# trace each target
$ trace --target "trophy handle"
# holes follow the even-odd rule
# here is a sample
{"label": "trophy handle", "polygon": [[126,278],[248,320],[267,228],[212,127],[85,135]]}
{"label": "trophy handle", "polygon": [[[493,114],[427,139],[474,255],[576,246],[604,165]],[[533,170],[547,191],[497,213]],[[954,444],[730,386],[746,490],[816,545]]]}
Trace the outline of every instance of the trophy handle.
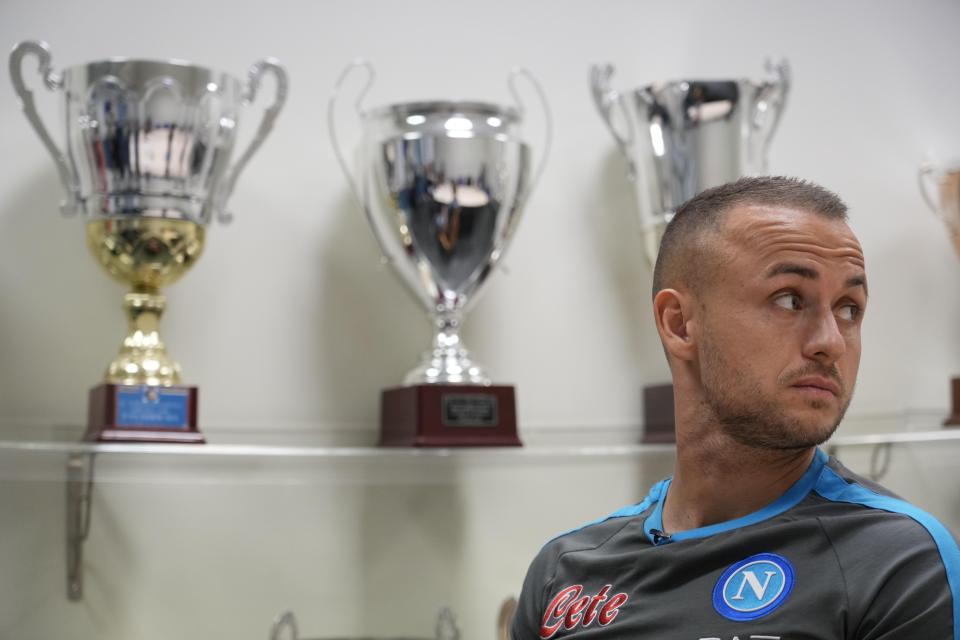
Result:
{"label": "trophy handle", "polygon": [[269,640],[279,640],[280,634],[286,626],[291,630],[291,640],[298,640],[299,636],[296,620],[292,611],[286,611],[279,615],[275,619],[271,627]]}
{"label": "trophy handle", "polygon": [[932,162],[924,162],[921,166],[918,172],[918,182],[921,194],[928,207],[939,217],[943,219],[944,217],[943,213],[933,194],[933,189],[937,188],[934,183],[937,176],[940,172],[939,168]]}
{"label": "trophy handle", "polygon": [[792,76],[789,63],[785,58],[775,62],[768,58],[765,62],[766,72],[776,74],[776,80],[765,83],[754,106],[753,117],[753,124],[761,133],[763,141],[763,149],[765,157],[773,137],[778,127],[786,105],[792,83]]}
{"label": "trophy handle", "polygon": [[335,109],[343,85],[347,77],[351,75],[356,68],[363,68],[367,73],[367,79],[354,103],[355,110],[358,116],[362,118],[364,114],[362,102],[374,82],[376,74],[374,68],[370,62],[362,58],[358,58],[350,62],[341,73],[335,84],[334,89],[328,101],[327,122],[329,134],[337,161],[349,184],[352,191],[362,207],[365,207],[358,185],[345,159],[336,133],[335,120]]}
{"label": "trophy handle", "polygon": [[255,99],[262,79],[265,73],[272,73],[276,81],[276,95],[274,101],[265,111],[263,117],[254,137],[231,169],[225,185],[218,216],[220,222],[229,223],[234,216],[223,207],[232,194],[239,176],[253,155],[260,147],[272,129],[275,121],[283,107],[287,97],[289,83],[286,71],[275,58],[266,58],[255,63],[249,68],[247,81],[242,98],[243,105],[251,105]]}
{"label": "trophy handle", "polygon": [[508,75],[508,86],[516,104],[521,119],[524,118],[526,110],[516,86],[516,79],[522,76],[533,86],[541,103],[543,110],[545,122],[545,140],[542,154],[529,187],[529,191],[534,190],[542,175],[552,147],[553,135],[553,121],[552,112],[542,86],[536,78],[528,69],[521,67],[515,67]]}
{"label": "trophy handle", "polygon": [[391,260],[386,250],[386,244],[380,235],[374,219],[363,198],[357,181],[350,169],[342,151],[336,131],[335,122],[335,110],[344,83],[355,69],[362,68],[367,72],[366,82],[354,101],[354,106],[357,116],[362,119],[365,114],[362,104],[376,77],[375,69],[370,62],[362,58],[356,58],[344,68],[337,80],[328,102],[327,117],[328,132],[336,159],[355,197],[368,219],[369,226],[381,251],[380,264],[388,264]]}
{"label": "trophy handle", "polygon": [[[621,94],[610,86],[610,79],[615,71],[612,63],[603,65],[592,65],[590,71],[590,83],[595,105],[602,119],[618,145],[627,162],[629,175],[632,180],[636,177],[636,168],[629,152],[635,138],[635,133],[633,124],[622,98]],[[622,135],[613,124],[612,111],[615,106],[620,107],[627,125],[627,135]]]}
{"label": "trophy handle", "polygon": [[66,191],[66,198],[59,204],[62,214],[75,213],[78,200],[79,187],[70,164],[53,140],[35,108],[33,92],[27,88],[22,75],[22,64],[25,57],[32,55],[38,59],[38,73],[42,76],[45,86],[52,91],[63,89],[63,77],[54,71],[51,64],[51,55],[49,45],[42,41],[24,41],[17,44],[11,52],[9,60],[9,71],[15,91],[20,99],[23,112],[56,164],[61,183]]}

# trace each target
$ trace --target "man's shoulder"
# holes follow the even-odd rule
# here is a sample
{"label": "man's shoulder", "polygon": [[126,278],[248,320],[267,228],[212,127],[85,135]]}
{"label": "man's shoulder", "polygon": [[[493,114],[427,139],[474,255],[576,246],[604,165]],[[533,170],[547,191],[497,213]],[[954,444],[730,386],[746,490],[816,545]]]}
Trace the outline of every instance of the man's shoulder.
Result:
{"label": "man's shoulder", "polygon": [[843,578],[849,616],[860,637],[880,637],[880,630],[908,628],[915,632],[902,637],[944,637],[930,634],[931,630],[946,630],[956,626],[960,615],[960,549],[953,534],[935,517],[877,484],[855,474],[832,458],[825,466],[808,502],[828,539]]}
{"label": "man's shoulder", "polygon": [[829,459],[814,489],[814,494],[822,506],[817,511],[817,517],[834,546],[842,551],[853,551],[856,556],[872,554],[878,563],[884,560],[895,561],[907,548],[915,551],[926,549],[940,557],[948,572],[960,571],[960,553],[955,537],[942,522],[919,507],[901,498],[880,485],[856,474],[834,459]]}
{"label": "man's shoulder", "polygon": [[[644,519],[648,516],[655,506],[654,502],[649,496],[645,500],[625,507],[558,535],[548,541],[540,551],[540,558],[554,560],[570,552],[597,550],[615,543],[625,529],[636,529],[642,531]],[[631,535],[632,541],[637,539]]]}

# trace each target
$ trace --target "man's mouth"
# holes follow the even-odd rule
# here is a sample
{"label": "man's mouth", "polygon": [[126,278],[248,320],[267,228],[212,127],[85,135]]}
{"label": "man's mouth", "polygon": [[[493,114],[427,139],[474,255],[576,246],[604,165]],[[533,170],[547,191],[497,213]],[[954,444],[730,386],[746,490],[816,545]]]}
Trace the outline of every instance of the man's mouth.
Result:
{"label": "man's mouth", "polygon": [[791,386],[812,394],[821,395],[840,396],[840,388],[837,383],[829,379],[817,376],[811,376],[802,378],[794,382]]}

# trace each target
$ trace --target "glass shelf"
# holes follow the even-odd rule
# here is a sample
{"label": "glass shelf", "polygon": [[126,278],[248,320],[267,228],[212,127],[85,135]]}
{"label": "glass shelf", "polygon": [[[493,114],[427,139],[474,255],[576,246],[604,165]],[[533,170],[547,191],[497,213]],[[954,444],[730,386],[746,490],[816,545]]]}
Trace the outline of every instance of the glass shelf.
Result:
{"label": "glass shelf", "polygon": [[[0,603],[0,617],[18,621],[9,629],[18,637],[53,637],[68,628],[78,640],[135,635],[122,613],[134,620],[144,639],[222,637],[264,638],[272,616],[289,607],[297,612],[306,635],[423,635],[442,603],[453,607],[468,638],[486,638],[503,597],[517,593],[529,559],[551,537],[641,499],[652,484],[672,472],[675,450],[673,444],[536,444],[519,448],[412,449],[248,444],[94,444],[72,441],[74,429],[57,437],[0,439],[0,503],[7,525],[0,528],[0,561],[19,586],[8,603]],[[952,442],[960,442],[960,429],[837,436],[824,446],[854,471],[873,478],[956,529],[960,524],[960,491]],[[321,614],[320,601],[347,613],[333,620]],[[576,431],[583,439],[605,437],[586,428]],[[369,616],[362,602],[377,602],[377,615]]]}
{"label": "glass shelf", "polygon": [[[395,448],[340,446],[284,446],[253,444],[206,444],[90,443],[71,441],[9,439],[0,441],[0,480],[63,480],[65,460],[74,456],[96,457],[99,481],[179,482],[291,482],[299,473],[303,482],[322,481],[333,472],[341,482],[349,478],[351,468],[357,480],[388,481],[391,473],[425,471],[430,480],[437,481],[440,469],[454,470],[469,467],[534,467],[559,463],[586,465],[608,461],[673,460],[674,444],[539,445],[510,448]],[[929,444],[960,442],[960,429],[837,436],[823,446],[841,459],[854,454],[845,450],[883,445],[894,447]]]}
{"label": "glass shelf", "polygon": [[[0,455],[31,454],[85,454],[220,458],[286,458],[418,460],[455,457],[463,459],[517,461],[541,458],[600,457],[627,457],[655,453],[673,453],[675,446],[671,443],[595,445],[539,445],[519,447],[407,448],[340,446],[290,446],[235,444],[205,444],[97,443],[62,441],[9,439],[0,441]],[[823,447],[851,447],[884,444],[912,444],[960,441],[960,429],[946,429],[938,431],[923,431],[837,436],[828,441]]]}

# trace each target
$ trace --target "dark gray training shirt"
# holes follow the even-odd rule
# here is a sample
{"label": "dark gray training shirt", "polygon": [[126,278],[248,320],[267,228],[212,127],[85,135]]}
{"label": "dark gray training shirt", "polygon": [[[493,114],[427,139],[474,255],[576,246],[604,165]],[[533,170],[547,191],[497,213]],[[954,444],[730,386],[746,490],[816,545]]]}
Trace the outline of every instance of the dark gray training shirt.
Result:
{"label": "dark gray training shirt", "polygon": [[657,640],[960,640],[960,552],[952,534],[937,519],[856,475],[818,449],[811,467],[781,498],[761,510],[737,520],[662,536],[662,510],[670,479],[659,482],[642,502],[548,542],[533,562],[526,577],[512,629],[513,640],[577,638],[615,638]]}

